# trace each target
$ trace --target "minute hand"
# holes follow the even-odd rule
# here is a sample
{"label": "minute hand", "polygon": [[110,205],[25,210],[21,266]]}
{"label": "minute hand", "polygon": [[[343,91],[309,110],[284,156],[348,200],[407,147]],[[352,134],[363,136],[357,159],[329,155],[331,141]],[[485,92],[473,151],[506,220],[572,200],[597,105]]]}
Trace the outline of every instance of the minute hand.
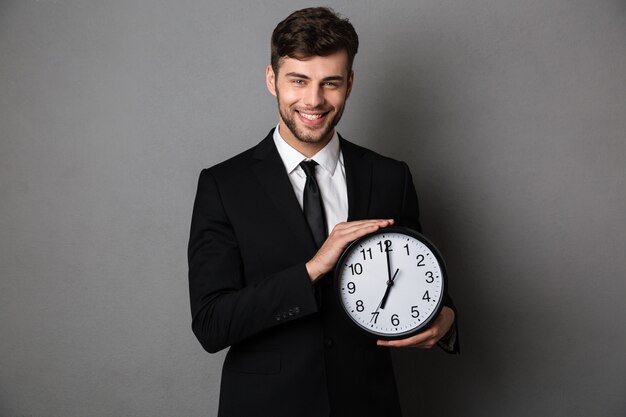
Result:
{"label": "minute hand", "polygon": [[[386,244],[385,247],[386,258],[388,277],[388,281],[392,281],[391,267],[390,262],[390,249],[389,249]],[[385,243],[389,242],[390,243],[389,241],[385,241]]]}

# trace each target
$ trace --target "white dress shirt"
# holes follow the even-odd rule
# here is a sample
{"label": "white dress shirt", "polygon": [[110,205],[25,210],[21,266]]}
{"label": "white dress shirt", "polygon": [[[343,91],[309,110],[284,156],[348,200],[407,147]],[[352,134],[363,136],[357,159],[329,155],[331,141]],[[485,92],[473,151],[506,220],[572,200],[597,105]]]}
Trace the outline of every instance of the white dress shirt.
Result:
{"label": "white dress shirt", "polygon": [[319,186],[323,202],[329,234],[337,223],[348,221],[348,201],[344,162],[340,147],[338,135],[336,131],[328,144],[312,157],[308,158],[289,145],[281,136],[277,125],[273,135],[273,139],[282,160],[300,206],[303,207],[303,198],[306,175],[299,164],[305,160],[314,160],[318,165],[315,170],[316,179]]}

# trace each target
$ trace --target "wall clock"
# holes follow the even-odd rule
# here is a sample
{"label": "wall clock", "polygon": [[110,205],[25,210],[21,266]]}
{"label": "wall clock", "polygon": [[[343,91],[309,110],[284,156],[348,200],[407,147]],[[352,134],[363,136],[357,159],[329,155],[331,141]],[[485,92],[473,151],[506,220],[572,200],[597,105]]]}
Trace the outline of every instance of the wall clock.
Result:
{"label": "wall clock", "polygon": [[435,246],[422,235],[408,228],[400,227],[388,227],[354,240],[344,251],[335,269],[335,283],[340,303],[350,320],[361,330],[377,338],[388,340],[406,338],[425,330],[437,316],[442,308],[446,286],[446,273],[443,259]]}

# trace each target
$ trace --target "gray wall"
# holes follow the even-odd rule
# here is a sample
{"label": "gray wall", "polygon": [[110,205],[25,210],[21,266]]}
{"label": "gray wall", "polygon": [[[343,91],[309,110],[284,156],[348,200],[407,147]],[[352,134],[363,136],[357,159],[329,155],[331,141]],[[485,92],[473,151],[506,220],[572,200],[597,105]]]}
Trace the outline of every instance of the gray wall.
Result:
{"label": "gray wall", "polygon": [[[626,5],[619,0],[424,0],[331,2],[355,24],[363,45],[357,58],[355,90],[339,130],[348,138],[410,163],[420,198],[425,231],[444,251],[452,277],[451,288],[459,308],[463,355],[454,358],[439,351],[399,351],[395,356],[406,416],[626,416],[626,312],[622,303],[626,290]],[[186,0],[176,2],[48,0],[2,0],[0,10],[0,417],[112,416],[213,416],[216,412],[222,354],[207,355],[191,334],[186,277],[186,242],[198,171],[255,144],[276,122],[275,100],[265,90],[263,78],[271,30],[288,12],[306,5],[299,1],[238,2]]]}

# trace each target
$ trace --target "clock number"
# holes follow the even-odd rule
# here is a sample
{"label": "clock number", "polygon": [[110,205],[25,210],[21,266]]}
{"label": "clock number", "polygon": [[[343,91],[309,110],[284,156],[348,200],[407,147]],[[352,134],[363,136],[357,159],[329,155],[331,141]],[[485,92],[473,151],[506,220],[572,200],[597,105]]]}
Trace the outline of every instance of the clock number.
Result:
{"label": "clock number", "polygon": [[356,286],[354,282],[348,282],[347,286],[349,295],[350,294],[354,294],[356,290]]}
{"label": "clock number", "polygon": [[427,271],[425,274],[427,278],[426,277],[426,282],[428,283],[432,283],[434,281],[434,277],[432,271]]}
{"label": "clock number", "polygon": [[369,259],[372,259],[372,252],[371,248],[366,249],[368,250],[364,249],[363,249],[359,252],[363,254],[363,259],[364,261],[367,260],[366,255],[366,251],[369,255]]}
{"label": "clock number", "polygon": [[372,321],[372,319],[375,325],[377,323],[378,315],[379,317],[379,312],[372,312],[371,315],[372,313],[372,317],[370,321],[371,323]]}
{"label": "clock number", "polygon": [[407,244],[405,244],[404,247],[405,248],[407,252],[407,256],[410,256],[409,247],[409,245]]}
{"label": "clock number", "polygon": [[359,313],[360,312],[364,311],[364,305],[362,300],[357,300],[356,305],[356,309]]}
{"label": "clock number", "polygon": [[400,323],[399,319],[397,314],[395,314],[391,316],[391,322],[393,326],[398,326]]}
{"label": "clock number", "polygon": [[425,264],[423,262],[425,258],[424,257],[422,254],[419,254],[416,258],[418,261],[417,266],[420,267],[425,266]]}
{"label": "clock number", "polygon": [[430,295],[429,294],[428,289],[423,296],[422,299],[428,301],[432,300],[431,299]]}
{"label": "clock number", "polygon": [[412,306],[411,309],[412,317],[415,318],[419,317],[419,313],[418,308],[417,306]]}
{"label": "clock number", "polygon": [[359,263],[354,263],[356,264],[351,264],[347,266],[351,269],[351,274],[354,275],[361,275],[363,271],[362,265]]}
{"label": "clock number", "polygon": [[[390,252],[394,250],[392,248],[391,250],[392,242],[389,240],[385,240],[384,242],[382,241],[377,242],[377,243],[379,246],[381,253],[386,252]],[[384,250],[383,248],[384,245]]]}

